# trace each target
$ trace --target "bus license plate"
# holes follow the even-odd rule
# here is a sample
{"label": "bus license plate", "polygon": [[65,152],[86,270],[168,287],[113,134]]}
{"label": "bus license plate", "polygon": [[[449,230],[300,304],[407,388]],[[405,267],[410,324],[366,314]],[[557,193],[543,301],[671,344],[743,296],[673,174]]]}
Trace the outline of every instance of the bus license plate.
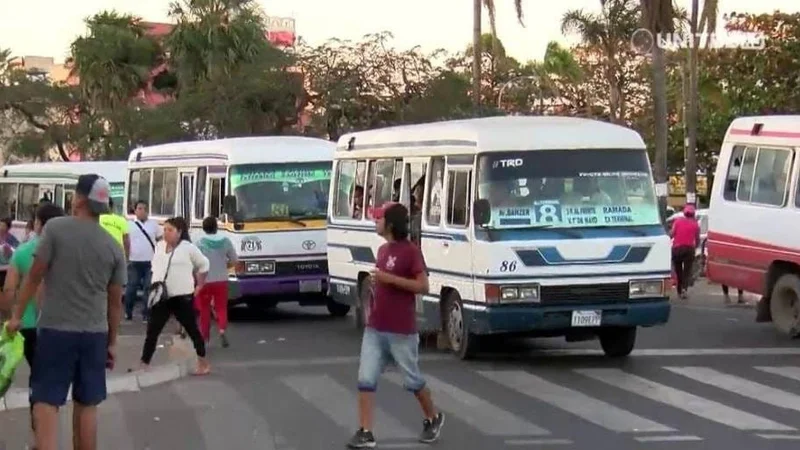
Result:
{"label": "bus license plate", "polygon": [[316,293],[322,291],[322,282],[319,280],[306,280],[299,282],[299,292],[304,293]]}
{"label": "bus license plate", "polygon": [[601,325],[602,311],[573,311],[572,314],[571,325],[574,327],[595,327]]}

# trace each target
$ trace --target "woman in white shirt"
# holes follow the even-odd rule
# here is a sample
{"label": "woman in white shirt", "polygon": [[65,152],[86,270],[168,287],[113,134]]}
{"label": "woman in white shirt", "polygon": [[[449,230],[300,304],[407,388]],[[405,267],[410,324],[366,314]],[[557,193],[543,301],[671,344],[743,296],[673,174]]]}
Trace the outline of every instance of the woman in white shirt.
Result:
{"label": "woman in white shirt", "polygon": [[[197,247],[190,242],[187,222],[181,217],[173,217],[164,223],[164,239],[156,245],[152,265],[151,311],[141,358],[141,369],[146,369],[149,365],[156,348],[158,337],[172,314],[191,338],[198,357],[196,375],[205,375],[210,372],[210,366],[206,358],[205,344],[199,329],[193,305],[193,299],[203,286],[210,267],[209,261]],[[162,289],[154,289],[158,282],[163,283],[162,287],[166,292],[163,299],[158,294]]]}

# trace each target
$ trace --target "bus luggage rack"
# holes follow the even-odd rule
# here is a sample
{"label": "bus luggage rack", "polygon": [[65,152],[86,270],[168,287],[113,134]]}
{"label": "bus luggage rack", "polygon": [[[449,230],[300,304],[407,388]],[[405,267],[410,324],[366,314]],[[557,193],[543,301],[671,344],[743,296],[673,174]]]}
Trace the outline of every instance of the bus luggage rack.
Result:
{"label": "bus luggage rack", "polygon": [[626,301],[629,297],[629,283],[609,283],[606,284],[568,285],[546,286],[541,286],[540,291],[541,303],[545,304],[566,303],[584,303],[613,302]]}

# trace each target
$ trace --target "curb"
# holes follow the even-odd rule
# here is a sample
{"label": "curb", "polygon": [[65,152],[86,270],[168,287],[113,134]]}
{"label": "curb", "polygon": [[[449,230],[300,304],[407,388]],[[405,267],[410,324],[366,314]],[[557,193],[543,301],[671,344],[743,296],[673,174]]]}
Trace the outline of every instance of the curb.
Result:
{"label": "curb", "polygon": [[[194,362],[194,357],[187,357],[178,361],[152,367],[145,371],[141,371],[107,377],[106,382],[108,395],[126,392],[137,392],[142,389],[174,381],[186,377],[191,373]],[[12,388],[0,400],[0,412],[17,409],[29,408],[29,388]],[[71,389],[67,396],[67,402],[72,401]]]}

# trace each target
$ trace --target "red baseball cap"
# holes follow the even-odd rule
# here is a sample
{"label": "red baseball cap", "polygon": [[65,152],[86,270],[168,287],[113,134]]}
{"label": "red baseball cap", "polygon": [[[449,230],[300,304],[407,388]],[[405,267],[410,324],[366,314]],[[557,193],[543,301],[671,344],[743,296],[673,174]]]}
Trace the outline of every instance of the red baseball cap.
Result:
{"label": "red baseball cap", "polygon": [[369,210],[370,215],[374,220],[378,220],[384,217],[386,211],[391,207],[398,204],[397,202],[387,202],[379,207],[374,207]]}

